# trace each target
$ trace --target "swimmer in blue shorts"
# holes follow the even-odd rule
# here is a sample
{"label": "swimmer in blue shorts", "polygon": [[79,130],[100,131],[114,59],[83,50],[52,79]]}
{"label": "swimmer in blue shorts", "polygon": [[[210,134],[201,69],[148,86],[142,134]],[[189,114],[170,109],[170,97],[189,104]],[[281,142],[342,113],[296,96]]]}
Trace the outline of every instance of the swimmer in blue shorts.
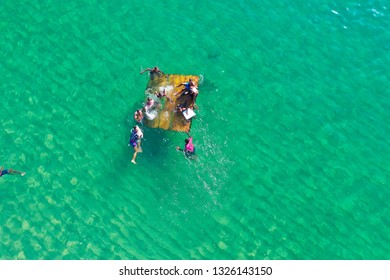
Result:
{"label": "swimmer in blue shorts", "polygon": [[0,177],[4,176],[2,175],[8,175],[6,174],[10,175],[19,174],[22,176],[23,176],[27,173],[11,169],[4,169],[3,165],[1,168],[0,166]]}
{"label": "swimmer in blue shorts", "polygon": [[136,125],[136,127],[135,125],[131,131],[131,135],[130,138],[129,143],[128,145],[134,148],[134,153],[133,157],[131,161],[132,163],[136,164],[135,158],[136,160],[137,153],[142,152],[142,150],[140,146],[141,142],[141,138],[143,138],[143,134],[140,128]]}

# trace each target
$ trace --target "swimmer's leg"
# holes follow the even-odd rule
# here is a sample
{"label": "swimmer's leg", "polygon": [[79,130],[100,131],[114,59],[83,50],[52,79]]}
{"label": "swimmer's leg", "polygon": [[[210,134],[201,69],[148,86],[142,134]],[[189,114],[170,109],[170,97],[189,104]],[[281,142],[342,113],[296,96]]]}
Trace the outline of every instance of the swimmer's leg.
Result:
{"label": "swimmer's leg", "polygon": [[137,149],[138,148],[134,147],[134,152],[135,150],[133,157],[131,161],[132,163],[137,164],[135,160],[137,155]]}
{"label": "swimmer's leg", "polygon": [[21,174],[19,175],[23,176],[27,173],[19,171],[11,169],[7,170],[10,172],[8,173],[12,175],[15,174]]}

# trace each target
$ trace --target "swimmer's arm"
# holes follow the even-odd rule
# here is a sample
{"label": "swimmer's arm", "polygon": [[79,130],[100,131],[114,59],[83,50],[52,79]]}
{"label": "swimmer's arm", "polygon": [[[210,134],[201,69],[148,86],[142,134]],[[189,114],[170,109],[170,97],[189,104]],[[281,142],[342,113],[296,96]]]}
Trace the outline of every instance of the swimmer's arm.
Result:
{"label": "swimmer's arm", "polygon": [[147,71],[151,71],[153,69],[149,68],[148,68],[144,69],[144,70],[139,73],[142,74]]}

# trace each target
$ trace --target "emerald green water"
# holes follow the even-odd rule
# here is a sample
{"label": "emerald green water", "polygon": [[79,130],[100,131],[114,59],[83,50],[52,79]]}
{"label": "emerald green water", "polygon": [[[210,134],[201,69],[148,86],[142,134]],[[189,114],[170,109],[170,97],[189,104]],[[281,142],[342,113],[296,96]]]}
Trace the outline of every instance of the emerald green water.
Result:
{"label": "emerald green water", "polygon": [[[329,1],[263,1],[195,1],[189,4],[178,1],[79,1],[5,1],[0,4],[0,90],[2,107],[0,111],[0,165],[28,172],[25,177],[6,176],[0,177],[0,259],[390,259],[390,211],[388,205],[390,194],[390,99],[389,94],[390,30],[390,13],[387,1],[345,1],[341,4]],[[184,144],[185,134],[144,128],[143,153],[137,157],[138,165],[130,164],[132,152],[127,145],[134,110],[142,104],[148,76],[139,74],[141,69],[157,65],[166,73],[204,75],[197,103],[200,109],[191,131],[198,154],[198,161],[187,160],[174,149]]]}

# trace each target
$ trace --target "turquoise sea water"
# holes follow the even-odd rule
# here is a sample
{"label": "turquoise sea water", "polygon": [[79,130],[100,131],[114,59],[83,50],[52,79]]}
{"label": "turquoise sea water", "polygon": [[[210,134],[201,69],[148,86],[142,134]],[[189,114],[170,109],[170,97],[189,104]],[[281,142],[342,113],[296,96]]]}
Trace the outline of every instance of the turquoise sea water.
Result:
{"label": "turquoise sea water", "polygon": [[[123,1],[78,1],[3,0],[0,5],[0,165],[28,172],[25,177],[5,176],[0,178],[0,259],[390,259],[390,211],[388,205],[390,194],[390,104],[389,87],[390,37],[390,11],[387,1],[305,1],[268,0],[228,1]],[[132,152],[127,145],[134,110],[142,104],[148,76],[139,74],[141,69],[157,65],[166,73],[204,75],[197,104],[200,109],[191,130],[198,153],[198,161],[186,160],[174,147],[184,144],[185,134],[144,128],[143,153],[137,157],[138,165],[130,164]]]}

